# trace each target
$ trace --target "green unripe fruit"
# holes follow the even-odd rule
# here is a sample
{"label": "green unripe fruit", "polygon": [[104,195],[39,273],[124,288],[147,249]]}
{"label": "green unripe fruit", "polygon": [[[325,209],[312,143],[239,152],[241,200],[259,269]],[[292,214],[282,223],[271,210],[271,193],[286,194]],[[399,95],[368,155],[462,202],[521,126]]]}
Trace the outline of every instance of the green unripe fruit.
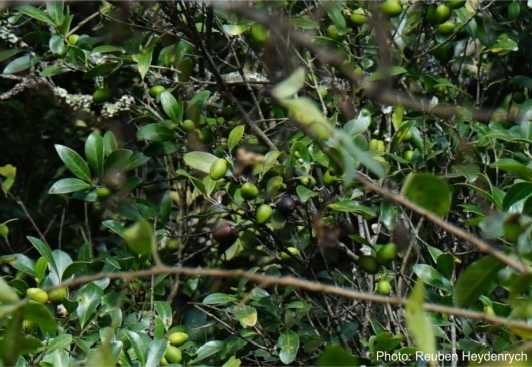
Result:
{"label": "green unripe fruit", "polygon": [[262,43],[266,41],[269,37],[269,33],[270,33],[269,29],[265,26],[259,23],[255,23],[251,28],[251,36],[252,40],[258,43]]}
{"label": "green unripe fruit", "polygon": [[168,339],[171,345],[176,346],[178,346],[182,344],[188,340],[188,334],[184,332],[173,332],[175,333],[171,333],[168,337]]}
{"label": "green unripe fruit", "polygon": [[369,144],[369,150],[376,151],[378,151],[379,146],[379,142],[377,139],[371,139],[370,143]]}
{"label": "green unripe fruit", "polygon": [[96,191],[97,196],[99,199],[103,199],[109,197],[111,194],[112,193],[110,189],[106,187],[99,187]]}
{"label": "green unripe fruit", "polygon": [[453,33],[454,29],[455,29],[455,25],[454,23],[450,21],[446,21],[438,26],[437,29],[437,33],[444,36]]}
{"label": "green unripe fruit", "polygon": [[267,222],[271,217],[273,213],[273,208],[266,204],[262,204],[257,210],[256,215],[256,220],[258,224],[263,224]]}
{"label": "green unripe fruit", "polygon": [[414,154],[414,151],[408,150],[409,151],[405,151],[403,156],[405,160],[409,161],[407,162],[412,162]]}
{"label": "green unripe fruit", "polygon": [[368,22],[368,18],[367,13],[363,8],[359,8],[354,10],[350,17],[350,20],[352,24],[357,25],[362,25]]}
{"label": "green unripe fruit", "polygon": [[447,2],[447,5],[452,9],[457,9],[463,7],[466,2],[466,0],[451,0]]}
{"label": "green unripe fruit", "polygon": [[25,332],[31,332],[35,330],[37,326],[37,325],[34,321],[25,319],[23,322],[22,326]]}
{"label": "green unripe fruit", "polygon": [[385,145],[383,140],[378,140],[377,143],[377,151],[380,152],[384,152],[385,150]]}
{"label": "green unripe fruit", "polygon": [[37,288],[28,288],[26,292],[27,297],[37,302],[44,304],[48,301],[48,295],[44,290]]}
{"label": "green unripe fruit", "polygon": [[97,89],[93,94],[92,98],[93,102],[98,103],[103,103],[108,101],[111,97],[111,93],[110,89],[106,88],[100,88],[102,89]]}
{"label": "green unripe fruit", "polygon": [[123,237],[126,241],[129,249],[138,254],[143,255],[147,255],[151,253],[152,247],[152,234],[153,228],[145,219],[141,218],[130,227],[124,230]]}
{"label": "green unripe fruit", "polygon": [[381,247],[377,253],[377,260],[378,264],[385,265],[391,262],[396,257],[397,253],[397,246],[393,243],[389,243]]}
{"label": "green unripe fruit", "polygon": [[332,175],[331,175],[329,171],[325,171],[325,172],[323,175],[323,182],[326,186],[330,186],[331,185],[335,182],[335,177]]}
{"label": "green unripe fruit", "polygon": [[7,225],[5,224],[1,224],[0,227],[0,236],[7,238],[9,234],[9,229]]}
{"label": "green unripe fruit", "polygon": [[449,19],[451,15],[451,12],[450,7],[444,4],[439,4],[441,5],[438,5],[435,11],[436,19],[437,23],[441,23],[440,24],[445,22]]}
{"label": "green unripe fruit", "polygon": [[248,201],[251,200],[255,199],[258,195],[259,193],[258,189],[254,184],[250,183],[246,183],[242,185],[241,190],[241,195],[243,199]]}
{"label": "green unripe fruit", "polygon": [[[280,256],[282,260],[288,260],[292,258],[294,256],[297,256],[299,253],[298,249],[294,247],[288,247],[285,249],[289,252],[281,252]],[[290,254],[293,255],[293,256],[290,256]]]}
{"label": "green unripe fruit", "polygon": [[67,40],[70,45],[76,45],[80,37],[80,36],[76,34],[73,34],[69,36]]}
{"label": "green unripe fruit", "polygon": [[378,270],[378,266],[376,258],[372,256],[365,255],[359,257],[358,262],[359,267],[364,271],[369,274],[376,274]]}
{"label": "green unripe fruit", "polygon": [[179,241],[175,239],[172,239],[168,241],[166,245],[166,248],[171,250],[175,250],[179,248]]}
{"label": "green unripe fruit", "polygon": [[384,295],[389,295],[392,289],[391,283],[386,280],[382,280],[380,281],[379,281],[376,288],[377,292],[378,293]]}
{"label": "green unripe fruit", "polygon": [[165,89],[165,87],[160,85],[154,85],[156,86],[152,86],[149,91],[149,95],[154,98],[155,98],[161,94]]}
{"label": "green unripe fruit", "polygon": [[515,103],[519,104],[523,103],[526,99],[526,97],[524,93],[520,92],[515,92],[517,93],[513,93],[512,97],[512,101]]}
{"label": "green unripe fruit", "polygon": [[212,163],[210,170],[210,177],[214,180],[218,180],[222,178],[226,175],[228,168],[228,163],[226,159],[220,158],[219,158]]}
{"label": "green unripe fruit", "polygon": [[194,130],[195,128],[195,124],[192,120],[188,119],[183,121],[181,126],[183,130],[189,132]]}
{"label": "green unripe fruit", "polygon": [[327,29],[327,37],[328,37],[336,41],[341,41],[346,37],[343,35],[339,35],[336,25],[332,24]]}
{"label": "green unripe fruit", "polygon": [[170,345],[171,346],[168,346],[164,357],[168,362],[173,363],[177,363],[181,362],[182,358],[182,354],[180,350],[174,346]]}
{"label": "green unripe fruit", "polygon": [[386,17],[391,18],[398,16],[402,13],[403,10],[401,4],[399,0],[387,0],[382,4],[381,8],[383,13]]}
{"label": "green unripe fruit", "polygon": [[63,301],[67,296],[67,289],[65,288],[61,288],[57,289],[53,289],[48,295],[49,299],[52,303],[59,303]]}
{"label": "green unripe fruit", "polygon": [[160,363],[161,363],[161,365],[165,366],[169,364],[165,357],[163,357]]}

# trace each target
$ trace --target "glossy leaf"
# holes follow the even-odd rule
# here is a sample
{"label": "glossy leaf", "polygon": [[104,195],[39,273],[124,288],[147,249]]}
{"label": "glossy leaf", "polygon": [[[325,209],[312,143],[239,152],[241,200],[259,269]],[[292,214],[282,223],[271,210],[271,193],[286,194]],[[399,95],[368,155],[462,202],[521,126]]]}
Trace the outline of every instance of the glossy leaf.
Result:
{"label": "glossy leaf", "polygon": [[292,331],[287,331],[282,333],[281,334],[277,342],[278,347],[281,349],[279,353],[280,360],[283,364],[287,365],[291,363],[296,359],[299,346],[299,338],[298,334]]}
{"label": "glossy leaf", "polygon": [[85,156],[89,165],[93,172],[97,177],[101,177],[103,175],[104,159],[105,154],[104,141],[102,137],[98,133],[93,132],[89,136],[86,141],[85,146]]}
{"label": "glossy leaf", "polygon": [[30,5],[24,5],[17,7],[17,10],[24,14],[28,15],[29,16],[34,19],[44,22],[44,23],[53,24],[53,22],[51,18],[45,13],[41,10],[37,8]]}
{"label": "glossy leaf", "polygon": [[495,258],[487,256],[474,262],[461,274],[456,283],[453,295],[453,300],[456,307],[467,307],[477,300],[485,292],[490,288],[493,282],[497,278],[498,272],[505,266]]}
{"label": "glossy leaf", "polygon": [[451,193],[448,184],[443,180],[429,173],[415,173],[408,176],[403,186],[402,193],[404,195],[414,203],[439,216],[446,216],[450,209],[451,202],[450,197]]}
{"label": "glossy leaf", "polygon": [[203,110],[207,101],[211,94],[210,90],[205,90],[196,94],[188,104],[186,111],[187,118],[193,121],[198,121],[199,117]]}
{"label": "glossy leaf", "polygon": [[222,293],[214,293],[209,295],[204,299],[202,303],[208,305],[225,305],[231,303],[235,303],[238,299],[233,295],[226,294]]}
{"label": "glossy leaf", "polygon": [[532,195],[532,182],[518,182],[510,187],[503,199],[502,209],[506,211],[515,203]]}
{"label": "glossy leaf", "polygon": [[148,48],[143,50],[140,54],[136,56],[138,61],[138,70],[142,80],[143,79],[144,79],[149,70],[149,69],[151,65],[153,53],[155,47],[153,44],[152,46]]}
{"label": "glossy leaf", "polygon": [[122,149],[116,149],[108,156],[105,162],[104,167],[104,174],[114,174],[118,172],[123,172],[129,160],[133,154],[132,150]]}
{"label": "glossy leaf", "polygon": [[210,171],[211,165],[219,158],[207,152],[191,152],[184,155],[183,159],[185,163],[190,167],[197,170],[208,174]]}
{"label": "glossy leaf", "polygon": [[57,331],[58,327],[55,320],[49,310],[46,306],[40,303],[34,302],[30,302],[25,304],[23,308],[24,318],[33,322],[38,325],[41,330],[45,332],[52,332]]}
{"label": "glossy leaf", "polygon": [[20,300],[17,294],[13,289],[13,288],[6,283],[4,279],[5,278],[0,277],[0,304],[8,304],[17,302]]}
{"label": "glossy leaf", "polygon": [[231,151],[238,145],[242,138],[245,130],[244,126],[241,125],[234,128],[233,129],[230,133],[227,142],[228,150]]}
{"label": "glossy leaf", "polygon": [[360,204],[356,201],[352,200],[347,200],[331,204],[329,206],[331,209],[336,211],[360,214],[364,216],[369,219],[377,216],[376,211],[369,207]]}
{"label": "glossy leaf", "polygon": [[223,350],[225,346],[225,342],[214,340],[216,341],[210,341],[202,345],[196,352],[196,356],[193,360],[189,362],[189,365],[195,365],[209,357],[213,355],[218,353]]}
{"label": "glossy leaf", "polygon": [[53,186],[49,189],[48,194],[63,194],[68,193],[85,190],[93,187],[88,183],[79,179],[75,178],[66,178],[55,182]]}
{"label": "glossy leaf", "polygon": [[107,131],[104,135],[103,139],[105,156],[107,157],[108,156],[118,148],[118,145],[116,139],[114,135],[111,131]]}
{"label": "glossy leaf", "polygon": [[[425,354],[436,355],[436,342],[432,325],[423,308],[424,296],[424,283],[418,280],[410,295],[405,308],[406,314],[406,325],[417,347]],[[433,367],[437,366],[436,360],[430,359],[429,364]]]}
{"label": "glossy leaf", "polygon": [[146,364],[143,366],[150,367],[157,367],[164,356],[168,345],[167,341],[162,339],[156,339],[152,340],[148,346],[147,353]]}
{"label": "glossy leaf", "polygon": [[245,305],[241,306],[236,306],[232,309],[236,319],[241,322],[244,327],[253,327],[256,325],[258,318],[258,314],[256,308]]}
{"label": "glossy leaf", "polygon": [[68,147],[56,144],[55,146],[56,150],[60,157],[63,162],[70,171],[73,174],[80,179],[90,183],[91,177],[88,165],[78,153]]}
{"label": "glossy leaf", "polygon": [[286,79],[278,84],[271,90],[271,94],[277,99],[282,100],[293,97],[297,93],[303,88],[305,80],[306,73],[304,68],[300,67],[295,71]]}
{"label": "glossy leaf", "polygon": [[140,139],[144,139],[155,142],[162,142],[171,140],[175,138],[175,133],[168,128],[159,124],[150,124],[141,128],[137,133],[137,137]]}
{"label": "glossy leaf", "polygon": [[164,90],[160,95],[160,99],[163,109],[168,117],[175,123],[180,123],[182,119],[183,113],[183,105],[181,100],[176,100],[174,96],[168,90]]}
{"label": "glossy leaf", "polygon": [[57,266],[50,247],[45,243],[39,239],[29,236],[26,238],[31,242],[34,247],[46,260],[50,266],[51,270],[57,273]]}

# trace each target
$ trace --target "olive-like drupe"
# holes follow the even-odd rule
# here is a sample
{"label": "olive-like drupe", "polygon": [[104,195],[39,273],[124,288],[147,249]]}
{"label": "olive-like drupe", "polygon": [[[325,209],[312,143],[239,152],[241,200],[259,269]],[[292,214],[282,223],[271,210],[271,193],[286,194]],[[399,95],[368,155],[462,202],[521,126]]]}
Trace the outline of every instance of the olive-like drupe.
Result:
{"label": "olive-like drupe", "polygon": [[218,242],[225,244],[232,244],[237,238],[237,236],[232,226],[228,224],[222,224],[222,225],[215,229],[213,233],[213,239]]}
{"label": "olive-like drupe", "polygon": [[289,215],[291,214],[295,211],[296,207],[296,203],[294,199],[287,195],[284,195],[277,201],[276,206],[277,210],[280,212],[285,215]]}

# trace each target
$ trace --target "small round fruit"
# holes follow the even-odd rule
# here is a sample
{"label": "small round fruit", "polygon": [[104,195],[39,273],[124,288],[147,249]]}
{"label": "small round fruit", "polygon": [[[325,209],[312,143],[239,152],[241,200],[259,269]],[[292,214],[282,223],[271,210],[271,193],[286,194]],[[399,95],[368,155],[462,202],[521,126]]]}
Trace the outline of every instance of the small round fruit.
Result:
{"label": "small round fruit", "polygon": [[362,25],[368,22],[368,18],[367,13],[363,8],[359,8],[354,10],[350,17],[350,20],[352,24],[357,25]]}
{"label": "small round fruit", "polygon": [[156,86],[152,86],[149,91],[149,95],[154,98],[155,98],[161,94],[165,89],[165,87],[161,85],[154,85]]}
{"label": "small round fruit", "polygon": [[385,265],[389,263],[393,260],[394,260],[397,254],[397,246],[393,243],[391,242],[381,247],[377,253],[377,260],[378,264]]}
{"label": "small round fruit", "polygon": [[451,14],[451,9],[445,4],[441,4],[439,5],[438,5],[435,12],[437,23],[441,23],[440,24],[445,22],[450,18]]}
{"label": "small round fruit", "polygon": [[379,146],[379,142],[377,139],[371,139],[370,143],[369,144],[369,150],[376,151],[378,151]]}
{"label": "small round fruit", "polygon": [[103,199],[109,197],[111,194],[112,193],[110,189],[106,187],[100,187],[96,190],[96,194],[99,199]]}
{"label": "small round fruit", "polygon": [[296,203],[294,199],[287,195],[284,195],[277,201],[276,206],[277,210],[280,212],[285,215],[289,215],[291,214],[295,211],[296,207]]}
{"label": "small round fruit", "polygon": [[414,151],[408,150],[409,151],[405,151],[403,156],[405,160],[409,161],[407,162],[412,162],[414,154]]}
{"label": "small round fruit", "polygon": [[288,260],[292,258],[293,256],[297,256],[299,253],[298,249],[294,247],[287,247],[285,250],[289,252],[281,252],[280,256],[282,260]]}
{"label": "small round fruit", "polygon": [[258,196],[259,192],[257,186],[251,183],[244,183],[241,188],[241,195],[243,199],[248,201],[254,199]]}
{"label": "small round fruit", "polygon": [[188,334],[184,332],[173,332],[175,333],[171,333],[168,337],[168,339],[171,345],[176,346],[178,346],[182,344],[188,340]]}
{"label": "small round fruit", "polygon": [[24,331],[32,333],[30,332],[34,331],[37,327],[37,323],[31,320],[25,319],[23,322],[22,326]]}
{"label": "small round fruit", "polygon": [[392,287],[389,281],[385,280],[380,280],[382,281],[379,281],[376,288],[377,292],[378,293],[384,295],[389,295],[392,289]]}
{"label": "small round fruit", "polygon": [[519,104],[523,103],[526,99],[526,97],[524,93],[520,92],[515,92],[517,93],[513,93],[512,97],[512,101],[515,103]]}
{"label": "small round fruit", "polygon": [[53,303],[59,303],[63,301],[67,296],[67,289],[65,288],[57,288],[59,289],[54,289],[48,294],[49,300]]}
{"label": "small round fruit", "polygon": [[169,364],[166,358],[164,356],[161,360],[161,365],[165,366]]}
{"label": "small round fruit", "polygon": [[166,245],[166,248],[172,250],[177,250],[179,247],[179,241],[175,239],[172,239],[168,241]]}
{"label": "small round fruit", "polygon": [[262,24],[258,23],[255,23],[251,28],[251,36],[252,40],[256,42],[261,43],[265,42],[269,37],[270,32],[268,28]]}
{"label": "small round fruit", "polygon": [[68,36],[68,43],[71,45],[76,45],[80,37],[79,35],[75,34],[70,34],[72,35]]}
{"label": "small round fruit", "polygon": [[7,225],[5,224],[0,224],[0,236],[7,238],[9,234],[9,229]]}
{"label": "small round fruit", "polygon": [[385,145],[383,140],[378,140],[377,143],[377,151],[380,152],[385,152]]}
{"label": "small round fruit", "polygon": [[448,7],[452,9],[457,9],[463,7],[466,2],[466,0],[449,0],[447,3]]}
{"label": "small round fruit", "polygon": [[45,304],[48,300],[48,295],[44,290],[37,288],[28,288],[26,294],[30,299],[40,303]]}
{"label": "small round fruit", "polygon": [[182,358],[182,354],[180,350],[174,346],[170,345],[171,346],[168,346],[165,354],[164,357],[168,362],[173,363],[177,363],[181,362]]}
{"label": "small round fruit", "polygon": [[404,130],[398,133],[398,137],[400,142],[406,142],[411,140],[413,136],[413,134],[411,130],[409,128],[408,130]]}
{"label": "small round fruit", "polygon": [[332,175],[331,175],[329,171],[325,171],[325,172],[323,175],[323,182],[326,186],[330,186],[331,185],[335,182],[335,177]]}
{"label": "small round fruit", "polygon": [[195,128],[195,124],[192,120],[188,119],[183,121],[181,126],[183,130],[189,132],[194,130]]}
{"label": "small round fruit", "polygon": [[399,0],[386,0],[382,5],[381,9],[383,13],[386,17],[391,18],[398,16],[402,13],[403,10],[401,4]]}
{"label": "small round fruit", "polygon": [[218,242],[223,243],[232,243],[237,240],[237,236],[232,226],[228,224],[223,224],[213,231],[213,239]]}
{"label": "small round fruit", "polygon": [[218,180],[222,178],[226,175],[228,168],[228,163],[226,159],[220,158],[219,158],[212,163],[210,170],[210,177],[214,180]]}
{"label": "small round fruit", "polygon": [[258,224],[263,224],[267,222],[271,217],[273,213],[273,211],[272,207],[267,204],[263,204],[257,209],[256,216],[256,220]]}
{"label": "small round fruit", "polygon": [[449,35],[454,32],[455,26],[455,24],[454,23],[450,21],[446,21],[438,26],[437,29],[437,33],[444,36]]}
{"label": "small round fruit", "polygon": [[378,270],[378,266],[376,258],[372,256],[365,255],[359,257],[358,262],[359,267],[364,271],[369,274],[376,274]]}
{"label": "small round fruit", "polygon": [[327,29],[327,37],[328,37],[336,41],[341,41],[345,38],[343,35],[339,35],[336,25],[332,24]]}
{"label": "small round fruit", "polygon": [[93,94],[92,98],[93,102],[98,103],[103,103],[108,101],[111,97],[111,93],[110,89],[106,88],[100,88],[102,89],[97,89]]}

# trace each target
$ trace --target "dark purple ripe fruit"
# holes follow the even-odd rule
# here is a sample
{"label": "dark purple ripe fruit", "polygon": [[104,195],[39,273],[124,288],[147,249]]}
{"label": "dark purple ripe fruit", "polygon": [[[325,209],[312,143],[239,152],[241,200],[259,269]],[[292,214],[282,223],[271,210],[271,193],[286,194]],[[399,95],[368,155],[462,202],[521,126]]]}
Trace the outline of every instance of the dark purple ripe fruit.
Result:
{"label": "dark purple ripe fruit", "polygon": [[294,199],[287,195],[280,197],[276,204],[276,207],[278,211],[285,215],[289,215],[293,213],[295,211],[296,207],[296,203]]}
{"label": "dark purple ripe fruit", "polygon": [[225,245],[229,245],[235,242],[237,238],[237,236],[232,226],[228,224],[222,224],[222,225],[215,229],[213,233],[213,239],[216,241]]}

